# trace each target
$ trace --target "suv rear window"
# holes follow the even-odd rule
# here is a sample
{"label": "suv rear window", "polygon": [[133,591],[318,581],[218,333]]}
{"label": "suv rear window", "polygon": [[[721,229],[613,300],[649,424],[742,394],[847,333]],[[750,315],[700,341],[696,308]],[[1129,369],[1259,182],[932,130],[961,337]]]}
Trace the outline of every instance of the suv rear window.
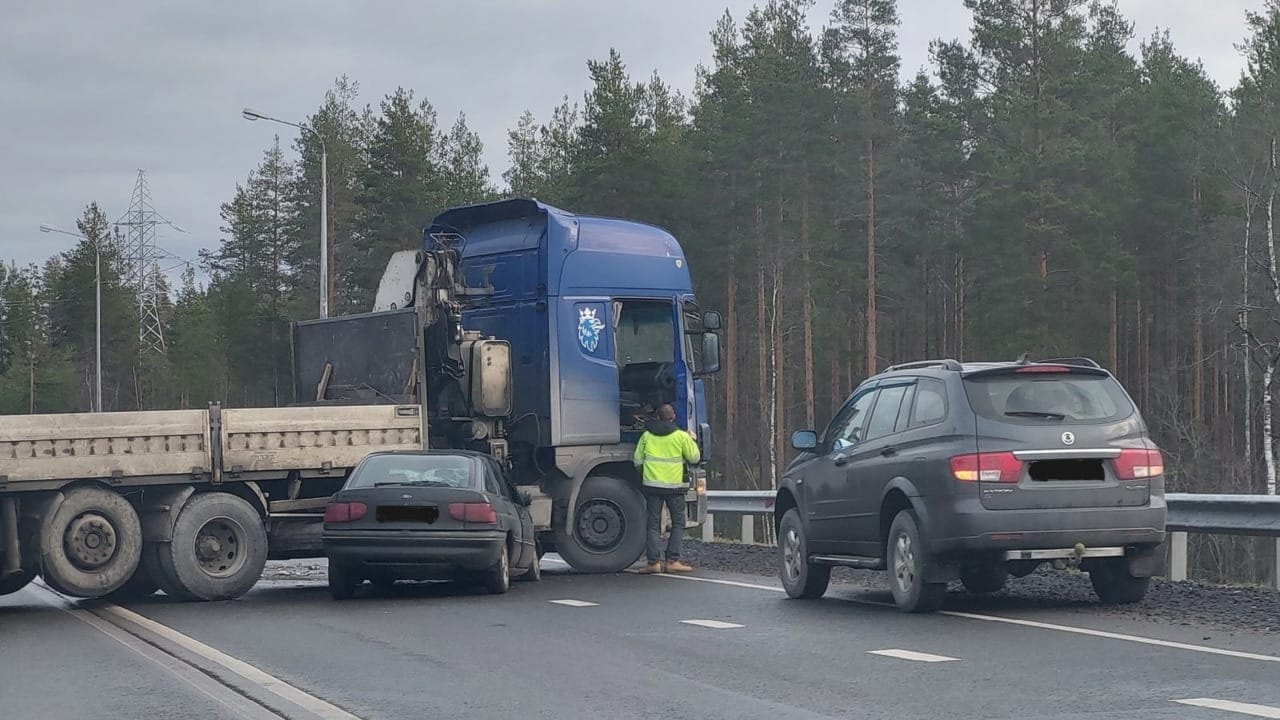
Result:
{"label": "suv rear window", "polygon": [[1010,372],[980,374],[964,378],[964,386],[972,409],[982,417],[1003,422],[1039,423],[1050,422],[1106,422],[1120,420],[1130,415],[1134,408],[1117,381],[1109,375],[1086,372]]}

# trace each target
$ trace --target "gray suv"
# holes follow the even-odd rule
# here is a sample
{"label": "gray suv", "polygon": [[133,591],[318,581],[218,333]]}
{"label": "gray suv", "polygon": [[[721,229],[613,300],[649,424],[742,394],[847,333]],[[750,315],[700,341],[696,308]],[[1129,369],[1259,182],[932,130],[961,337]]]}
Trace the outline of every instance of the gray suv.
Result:
{"label": "gray suv", "polygon": [[1016,362],[974,363],[940,360],[896,365],[860,384],[820,435],[810,429],[795,432],[791,443],[800,453],[783,475],[775,504],[780,576],[792,598],[815,598],[825,594],[833,565],[889,571],[895,604],[906,612],[933,611],[941,605],[949,581],[960,579],[969,592],[987,593],[1001,590],[1010,574],[1021,578],[1048,561],[1077,565],[1087,572],[1097,595],[1105,602],[1141,601],[1159,564],[1166,519],[1162,458],[1131,398],[1109,372],[1085,357],[1030,362],[1025,355]]}

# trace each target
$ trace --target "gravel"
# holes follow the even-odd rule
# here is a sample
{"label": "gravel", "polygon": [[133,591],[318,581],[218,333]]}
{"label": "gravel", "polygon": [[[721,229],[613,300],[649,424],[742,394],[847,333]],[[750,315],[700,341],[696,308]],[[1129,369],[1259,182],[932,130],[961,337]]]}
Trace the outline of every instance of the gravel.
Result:
{"label": "gravel", "polygon": [[[1246,631],[1280,635],[1280,592],[1250,586],[1222,586],[1188,582],[1170,582],[1155,578],[1144,601],[1133,605],[1107,606],[1099,603],[1086,574],[1043,569],[1022,578],[1010,578],[1003,591],[986,596],[974,596],[965,592],[959,583],[951,584],[945,609],[972,611],[1037,610],[1067,610],[1085,614],[1103,614],[1184,626],[1204,626],[1226,631]],[[685,540],[682,559],[699,569],[777,578],[776,549],[770,546],[715,543]],[[832,582],[869,591],[888,592],[887,575],[882,572],[837,567],[832,574]]]}

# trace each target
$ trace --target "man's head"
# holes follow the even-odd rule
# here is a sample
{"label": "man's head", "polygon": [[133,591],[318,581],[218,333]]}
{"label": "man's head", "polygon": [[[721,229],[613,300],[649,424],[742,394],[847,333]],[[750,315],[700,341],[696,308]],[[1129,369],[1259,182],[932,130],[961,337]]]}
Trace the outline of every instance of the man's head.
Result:
{"label": "man's head", "polygon": [[676,419],[676,414],[674,408],[669,404],[663,404],[658,409],[658,417],[661,421],[668,422],[674,422]]}

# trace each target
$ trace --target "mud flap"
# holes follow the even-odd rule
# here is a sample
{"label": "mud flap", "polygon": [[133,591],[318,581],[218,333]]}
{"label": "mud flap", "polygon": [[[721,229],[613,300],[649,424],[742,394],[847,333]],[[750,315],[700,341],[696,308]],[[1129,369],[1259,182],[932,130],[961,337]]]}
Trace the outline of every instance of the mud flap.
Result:
{"label": "mud flap", "polygon": [[1158,551],[1162,546],[1144,546],[1127,549],[1125,557],[1128,561],[1130,575],[1137,578],[1146,577],[1151,577],[1159,573],[1163,557]]}

